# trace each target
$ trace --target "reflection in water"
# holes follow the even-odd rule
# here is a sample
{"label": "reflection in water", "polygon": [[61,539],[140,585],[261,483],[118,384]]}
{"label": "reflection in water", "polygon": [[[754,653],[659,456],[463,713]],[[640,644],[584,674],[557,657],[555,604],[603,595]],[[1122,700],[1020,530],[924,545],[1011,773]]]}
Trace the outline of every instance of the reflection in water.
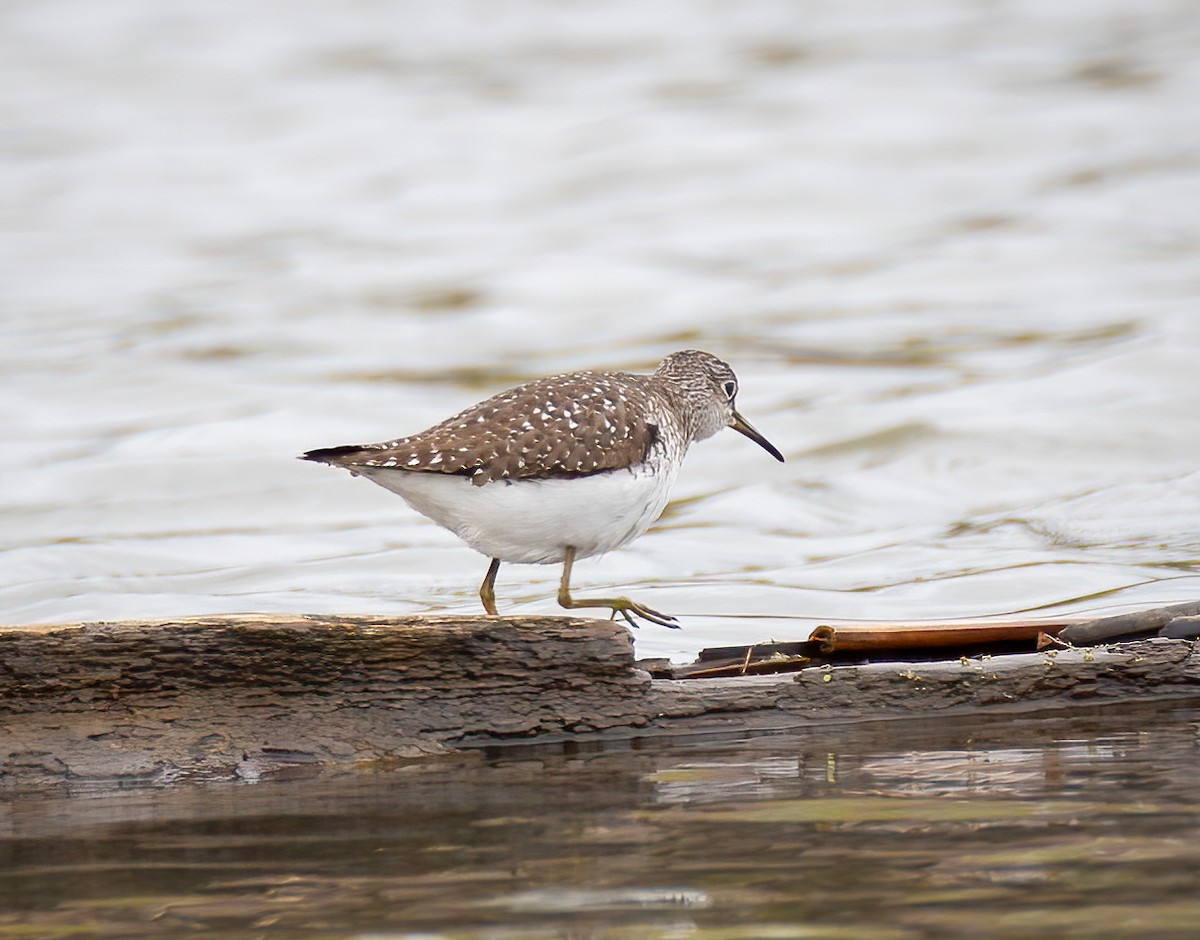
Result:
{"label": "reflection in water", "polygon": [[0,807],[0,935],[139,937],[191,932],[226,937],[672,937],[1179,936],[1200,921],[1199,709],[1161,706],[1101,711],[1089,717],[889,723],[812,732],[675,743],[648,740],[631,747],[510,750],[365,774],[231,786],[14,799]]}

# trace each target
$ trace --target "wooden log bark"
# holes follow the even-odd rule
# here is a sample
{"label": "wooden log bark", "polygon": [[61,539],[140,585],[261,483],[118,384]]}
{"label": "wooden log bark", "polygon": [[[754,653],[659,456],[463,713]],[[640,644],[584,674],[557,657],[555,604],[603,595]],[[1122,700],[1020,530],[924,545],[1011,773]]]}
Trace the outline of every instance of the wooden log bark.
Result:
{"label": "wooden log bark", "polygon": [[679,733],[688,728],[715,731],[792,728],[804,724],[826,725],[858,721],[938,717],[996,712],[1060,711],[1073,708],[1179,699],[1200,699],[1200,645],[1186,641],[1150,639],[1105,648],[1045,650],[1039,652],[912,663],[890,662],[810,668],[786,675],[694,680],[655,680],[652,689],[658,716],[651,729]]}
{"label": "wooden log bark", "polygon": [[1001,708],[1010,711],[1051,710],[1089,704],[1200,697],[1200,653],[1195,643],[1154,639],[1093,649],[1047,649],[1039,652],[923,663],[877,663],[839,668],[822,675],[820,669],[797,674],[796,700],[804,702],[811,715],[815,707],[832,719],[849,708],[866,709],[881,717],[920,713],[944,715]]}
{"label": "wooden log bark", "polygon": [[635,666],[630,635],[616,622],[578,618],[326,617],[246,615],[137,622],[0,627],[0,786],[117,785],[195,779],[243,779],[410,758],[490,745],[785,728],[853,721],[1200,697],[1200,645],[1186,640],[1151,639],[1112,647],[930,662],[815,667],[794,674],[655,681]]}
{"label": "wooden log bark", "polygon": [[147,622],[96,623],[0,629],[0,780],[118,778],[163,781],[185,776],[252,778],[289,766],[394,759],[444,751],[464,737],[527,738],[551,732],[571,734],[644,724],[645,674],[635,670],[629,633],[613,622],[561,617],[481,618],[412,617],[408,618],[244,615]]}

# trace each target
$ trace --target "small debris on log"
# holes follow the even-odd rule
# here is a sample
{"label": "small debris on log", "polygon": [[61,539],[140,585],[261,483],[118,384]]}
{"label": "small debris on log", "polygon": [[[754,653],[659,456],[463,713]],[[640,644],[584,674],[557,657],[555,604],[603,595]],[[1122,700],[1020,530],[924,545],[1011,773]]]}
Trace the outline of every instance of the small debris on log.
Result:
{"label": "small debris on log", "polygon": [[1035,619],[914,622],[857,622],[816,626],[805,641],[788,641],[703,649],[694,663],[680,666],[663,661],[639,663],[655,678],[690,679],[791,672],[818,665],[891,661],[926,661],[1038,651],[1048,647],[1086,646],[1099,642],[1137,639],[1156,634],[1161,637],[1187,639],[1200,637],[1200,603],[1190,603],[1102,619],[1076,617]]}
{"label": "small debris on log", "polygon": [[812,662],[806,653],[814,651],[813,644],[804,642],[776,643],[772,642],[744,646],[709,648],[702,650],[696,662],[686,665],[674,665],[667,660],[639,661],[638,665],[656,678],[688,679],[754,675],[795,671]]}

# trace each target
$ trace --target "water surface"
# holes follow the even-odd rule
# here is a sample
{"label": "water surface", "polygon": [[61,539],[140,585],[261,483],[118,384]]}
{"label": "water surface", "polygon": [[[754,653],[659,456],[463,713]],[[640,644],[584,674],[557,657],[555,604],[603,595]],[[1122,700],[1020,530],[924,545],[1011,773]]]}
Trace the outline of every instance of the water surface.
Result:
{"label": "water surface", "polygon": [[961,937],[1168,938],[1193,936],[1200,921],[1200,710],[1160,705],[1056,718],[879,723],[746,738],[698,738],[686,743],[646,740],[629,747],[513,750],[360,774],[251,784],[16,798],[0,803],[0,937],[38,937],[416,938],[889,938]]}
{"label": "water surface", "polygon": [[[631,547],[576,567],[577,593],[622,591],[682,618],[684,631],[640,630],[639,652],[687,660],[702,646],[794,638],[829,618],[920,619],[1041,610],[1106,612],[1196,599],[1200,536],[1200,409],[1196,409],[1200,232],[1200,34],[1196,4],[1177,0],[799,5],[781,0],[574,4],[546,0],[340,3],[211,0],[11,0],[0,9],[0,360],[1,364],[0,618],[9,623],[233,612],[475,612],[486,562],[370,483],[292,459],[309,447],[395,438],[523,378],[580,367],[649,369],[669,350],[698,345],[730,359],[742,376],[741,408],[789,457],[783,467],[729,432],[694,449],[663,522]],[[506,565],[497,586],[503,613],[553,612],[556,570]]]}

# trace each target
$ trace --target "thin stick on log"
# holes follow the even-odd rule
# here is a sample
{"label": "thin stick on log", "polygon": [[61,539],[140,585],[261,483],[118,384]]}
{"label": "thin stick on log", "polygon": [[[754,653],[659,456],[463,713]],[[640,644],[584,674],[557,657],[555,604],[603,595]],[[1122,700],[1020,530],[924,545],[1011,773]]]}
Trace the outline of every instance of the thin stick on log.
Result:
{"label": "thin stick on log", "polygon": [[1039,634],[1055,635],[1071,624],[1078,623],[1076,619],[1051,620],[1050,619],[1005,621],[951,621],[927,623],[857,623],[834,626],[820,625],[810,633],[809,640],[818,644],[822,654],[910,649],[930,649],[1010,643],[1035,642]]}

